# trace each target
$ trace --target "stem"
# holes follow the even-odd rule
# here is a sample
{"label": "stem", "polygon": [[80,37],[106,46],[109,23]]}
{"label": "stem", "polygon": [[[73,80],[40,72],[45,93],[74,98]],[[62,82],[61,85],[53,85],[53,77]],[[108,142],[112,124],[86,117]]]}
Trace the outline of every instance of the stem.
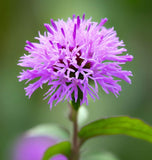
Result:
{"label": "stem", "polygon": [[77,116],[77,112],[76,115],[74,122],[73,120],[73,145],[72,149],[73,155],[72,159],[74,160],[78,160],[79,158],[79,142],[77,134],[78,136],[78,131]]}
{"label": "stem", "polygon": [[79,149],[80,145],[79,145],[78,130],[78,124],[77,120],[79,119],[77,119],[78,113],[77,109],[76,111],[70,104],[70,115],[69,117],[73,124],[73,133],[72,142],[71,155],[69,160],[79,160]]}

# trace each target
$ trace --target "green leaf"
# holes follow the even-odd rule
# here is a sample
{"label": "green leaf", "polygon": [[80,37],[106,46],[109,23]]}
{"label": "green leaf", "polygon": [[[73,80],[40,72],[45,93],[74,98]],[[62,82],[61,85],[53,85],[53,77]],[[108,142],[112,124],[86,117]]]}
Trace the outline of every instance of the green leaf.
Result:
{"label": "green leaf", "polygon": [[66,156],[67,157],[69,157],[71,152],[71,145],[69,141],[63,141],[65,142],[61,142],[55,145],[48,148],[45,152],[43,158],[43,160],[48,160],[52,157],[58,154],[62,154]]}
{"label": "green leaf", "polygon": [[152,143],[152,127],[142,121],[138,119],[132,118],[126,116],[122,116],[120,117],[112,117],[98,120],[91,123],[85,126],[80,130],[79,135],[82,141],[82,143],[86,141],[88,139],[96,136],[109,135],[116,135],[120,134],[130,136],[136,138],[142,139],[148,141]]}

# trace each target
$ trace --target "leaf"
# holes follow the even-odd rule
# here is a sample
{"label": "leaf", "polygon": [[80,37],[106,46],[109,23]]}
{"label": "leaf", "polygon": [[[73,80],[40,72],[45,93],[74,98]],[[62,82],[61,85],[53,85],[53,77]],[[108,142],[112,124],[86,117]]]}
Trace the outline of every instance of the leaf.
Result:
{"label": "leaf", "polygon": [[152,143],[152,127],[145,123],[141,120],[125,116],[121,116],[119,117],[112,117],[98,120],[91,123],[85,126],[80,130],[79,135],[82,141],[82,143],[88,139],[96,136],[109,135],[116,135],[120,134],[130,136],[136,138],[142,139],[148,141]]}
{"label": "leaf", "polygon": [[67,157],[71,156],[70,155],[71,149],[71,145],[69,141],[63,141],[65,142],[61,142],[55,145],[48,148],[45,152],[43,158],[43,160],[48,160],[52,157],[58,154],[61,154],[66,156]]}

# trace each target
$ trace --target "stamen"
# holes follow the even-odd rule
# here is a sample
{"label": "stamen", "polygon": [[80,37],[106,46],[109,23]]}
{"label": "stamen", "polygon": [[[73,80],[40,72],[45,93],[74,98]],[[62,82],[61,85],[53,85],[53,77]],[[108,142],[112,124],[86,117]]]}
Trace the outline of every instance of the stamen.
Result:
{"label": "stamen", "polygon": [[27,46],[23,48],[27,51],[31,50],[32,49],[28,46]]}
{"label": "stamen", "polygon": [[74,13],[72,20],[74,21],[76,15]]}
{"label": "stamen", "polygon": [[89,24],[87,31],[88,33],[91,27],[91,24]]}
{"label": "stamen", "polygon": [[107,18],[103,18],[105,19],[101,19],[101,21],[99,25],[99,27],[103,26],[108,20]]}
{"label": "stamen", "polygon": [[32,47],[35,48],[35,47],[31,42],[27,40],[26,43]]}
{"label": "stamen", "polygon": [[49,32],[53,35],[54,35],[54,34],[49,24],[44,24],[44,25]]}
{"label": "stamen", "polygon": [[61,28],[61,31],[64,37],[65,37],[65,33],[63,28]]}
{"label": "stamen", "polygon": [[73,37],[74,41],[76,37],[76,23],[74,26]]}
{"label": "stamen", "polygon": [[59,49],[63,47],[58,43],[57,42],[57,46]]}
{"label": "stamen", "polygon": [[57,31],[58,30],[56,25],[54,21],[52,20],[54,19],[51,19],[51,23],[55,30]]}
{"label": "stamen", "polygon": [[98,45],[102,42],[104,36],[102,35],[99,40]]}
{"label": "stamen", "polygon": [[52,46],[53,44],[53,43],[50,39],[49,41]]}
{"label": "stamen", "polygon": [[85,14],[83,14],[82,19],[83,22],[85,19]]}

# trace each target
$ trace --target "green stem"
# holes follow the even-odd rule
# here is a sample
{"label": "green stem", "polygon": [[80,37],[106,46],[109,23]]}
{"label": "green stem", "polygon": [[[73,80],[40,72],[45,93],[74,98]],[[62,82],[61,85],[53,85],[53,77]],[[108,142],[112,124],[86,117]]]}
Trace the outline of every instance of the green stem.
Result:
{"label": "green stem", "polygon": [[78,117],[78,111],[73,108],[73,106],[69,105],[70,107],[70,115],[69,117],[73,124],[73,133],[72,142],[71,155],[69,160],[79,160],[79,155],[80,157],[79,152],[80,148],[78,134],[78,124],[77,119],[78,121],[77,115]]}

